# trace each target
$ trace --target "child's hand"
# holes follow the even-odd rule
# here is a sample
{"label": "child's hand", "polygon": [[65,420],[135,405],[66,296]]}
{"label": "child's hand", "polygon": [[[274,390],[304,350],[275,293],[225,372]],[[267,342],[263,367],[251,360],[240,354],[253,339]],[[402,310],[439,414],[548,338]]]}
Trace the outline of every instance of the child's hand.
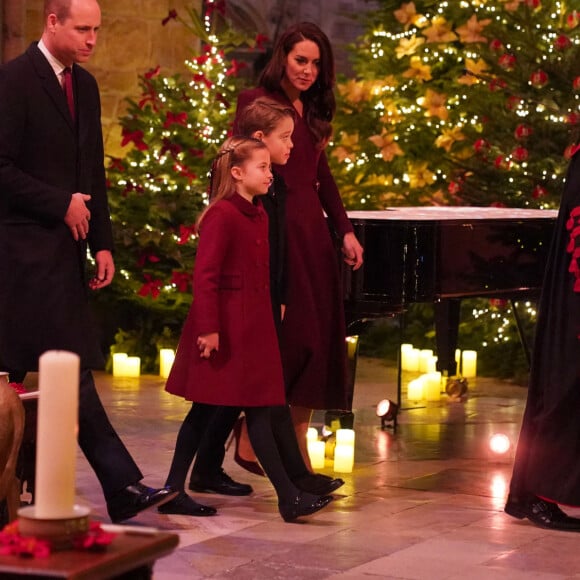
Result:
{"label": "child's hand", "polygon": [[200,356],[207,359],[209,358],[213,350],[218,351],[219,349],[219,333],[216,332],[198,336],[197,343],[200,352]]}

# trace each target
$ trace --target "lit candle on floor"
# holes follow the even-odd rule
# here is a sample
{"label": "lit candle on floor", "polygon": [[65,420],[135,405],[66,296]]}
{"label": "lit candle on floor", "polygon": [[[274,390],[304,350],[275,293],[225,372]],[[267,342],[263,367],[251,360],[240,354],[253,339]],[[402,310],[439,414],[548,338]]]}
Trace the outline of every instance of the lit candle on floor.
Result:
{"label": "lit candle on floor", "polygon": [[114,353],[112,359],[113,357],[113,376],[117,377],[124,376],[124,364],[128,356],[127,353]]}
{"label": "lit candle on floor", "polygon": [[477,359],[477,355],[476,351],[472,350],[464,350],[462,353],[462,376],[466,378],[472,378],[476,377]]}
{"label": "lit candle on floor", "polygon": [[429,359],[433,357],[433,349],[421,349],[419,355],[419,369],[418,367],[419,372],[426,372],[428,371],[427,367]]}
{"label": "lit candle on floor", "polygon": [[140,377],[140,357],[132,356],[134,357],[127,357],[124,362],[124,372],[123,376],[128,377]]}
{"label": "lit candle on floor", "polygon": [[441,385],[441,372],[436,371],[425,374],[425,382],[426,386],[425,391],[427,401],[440,401]]}
{"label": "lit candle on floor", "polygon": [[175,358],[175,353],[173,349],[160,349],[160,377],[164,378],[168,378],[169,374]]}
{"label": "lit candle on floor", "polygon": [[336,444],[334,452],[334,471],[337,472],[347,473],[352,472],[354,463],[354,446],[349,444]]}
{"label": "lit candle on floor", "polygon": [[409,401],[415,401],[415,402],[423,400],[425,396],[425,389],[424,385],[425,383],[423,378],[420,377],[409,382],[407,390],[407,397]]}
{"label": "lit candle on floor", "polygon": [[409,366],[411,365],[409,360],[410,354],[413,349],[413,345],[409,343],[405,343],[401,345],[400,349],[401,363],[401,370],[406,371],[410,370]]}
{"label": "lit candle on floor", "polygon": [[321,469],[325,467],[325,447],[326,445],[324,441],[307,441],[308,452],[312,468],[315,469]]}
{"label": "lit candle on floor", "polygon": [[318,439],[318,433],[317,429],[313,427],[309,427],[307,431],[306,437],[308,442],[313,441],[317,441]]}
{"label": "lit candle on floor", "polygon": [[354,446],[355,438],[355,433],[353,429],[338,429],[336,432],[336,444],[341,446],[341,444]]}
{"label": "lit candle on floor", "polygon": [[65,351],[48,351],[39,357],[39,388],[37,434],[35,499],[35,517],[47,519],[69,518],[73,514],[75,494],[75,477],[77,446],[78,400],[80,368],[80,359],[78,355]]}

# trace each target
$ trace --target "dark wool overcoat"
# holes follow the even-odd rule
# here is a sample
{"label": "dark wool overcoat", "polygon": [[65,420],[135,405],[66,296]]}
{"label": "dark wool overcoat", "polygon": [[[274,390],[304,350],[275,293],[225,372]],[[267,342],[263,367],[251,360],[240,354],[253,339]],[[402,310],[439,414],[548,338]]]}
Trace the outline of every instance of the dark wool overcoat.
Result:
{"label": "dark wool overcoat", "polygon": [[[284,405],[285,397],[281,361],[271,304],[269,263],[268,218],[260,203],[253,204],[235,193],[231,198],[220,200],[210,207],[201,222],[199,243],[193,275],[193,301],[182,331],[174,362],[166,386],[167,391],[195,402],[217,405],[245,407]],[[209,359],[201,358],[197,342],[199,335],[219,332],[219,351],[212,353]]]}
{"label": "dark wool overcoat", "polygon": [[[281,330],[280,343],[289,404],[316,409],[349,409],[350,403],[346,380],[346,358],[344,306],[337,252],[331,231],[342,241],[342,236],[354,230],[347,216],[335,182],[330,171],[325,153],[316,147],[314,138],[304,119],[297,113],[292,138],[294,146],[286,165],[274,165],[276,172],[283,178],[286,185],[287,280],[286,311]],[[285,93],[270,93],[262,88],[242,92],[239,96],[237,114],[258,97],[267,96],[292,107]]]}
{"label": "dark wool overcoat", "polygon": [[81,366],[87,368],[102,367],[103,359],[90,318],[85,271],[88,243],[74,240],[70,231],[63,221],[73,193],[80,192],[93,196],[88,204],[91,214],[88,244],[93,255],[100,250],[112,250],[112,233],[106,194],[99,94],[95,78],[79,66],[74,64],[73,73],[77,120],[75,124],[71,118],[64,93],[52,68],[35,43],[23,55],[0,67],[0,369],[36,370],[40,354],[49,349],[65,349],[81,355]]}
{"label": "dark wool overcoat", "polygon": [[570,162],[553,237],[540,299],[527,402],[515,459],[510,492],[517,500],[531,494],[550,499],[558,503],[580,506],[580,232],[580,152],[577,152]]}

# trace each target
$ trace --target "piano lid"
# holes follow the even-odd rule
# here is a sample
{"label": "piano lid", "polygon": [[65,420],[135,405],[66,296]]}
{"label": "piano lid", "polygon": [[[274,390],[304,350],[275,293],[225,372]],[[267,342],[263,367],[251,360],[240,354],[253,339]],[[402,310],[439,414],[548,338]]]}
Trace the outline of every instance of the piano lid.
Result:
{"label": "piano lid", "polygon": [[393,220],[416,221],[432,220],[437,221],[450,221],[497,220],[531,219],[556,218],[559,210],[528,209],[522,208],[509,208],[457,206],[422,206],[420,207],[396,207],[373,211],[348,211],[348,217],[353,220]]}

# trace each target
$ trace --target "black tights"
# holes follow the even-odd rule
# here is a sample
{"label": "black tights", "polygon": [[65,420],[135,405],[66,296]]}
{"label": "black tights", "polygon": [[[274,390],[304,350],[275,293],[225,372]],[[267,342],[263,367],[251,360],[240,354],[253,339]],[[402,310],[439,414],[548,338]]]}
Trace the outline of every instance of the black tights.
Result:
{"label": "black tights", "polygon": [[[259,461],[276,491],[280,503],[291,502],[299,493],[298,488],[292,483],[281,457],[280,451],[284,452],[283,446],[279,450],[279,444],[272,427],[272,414],[274,407],[248,407],[243,409],[245,413],[250,441]],[[180,490],[184,489],[188,470],[198,449],[204,434],[210,424],[214,421],[219,420],[222,409],[227,413],[227,408],[217,407],[198,403],[194,403],[185,418],[178,433],[174,455],[167,479],[166,484]]]}

